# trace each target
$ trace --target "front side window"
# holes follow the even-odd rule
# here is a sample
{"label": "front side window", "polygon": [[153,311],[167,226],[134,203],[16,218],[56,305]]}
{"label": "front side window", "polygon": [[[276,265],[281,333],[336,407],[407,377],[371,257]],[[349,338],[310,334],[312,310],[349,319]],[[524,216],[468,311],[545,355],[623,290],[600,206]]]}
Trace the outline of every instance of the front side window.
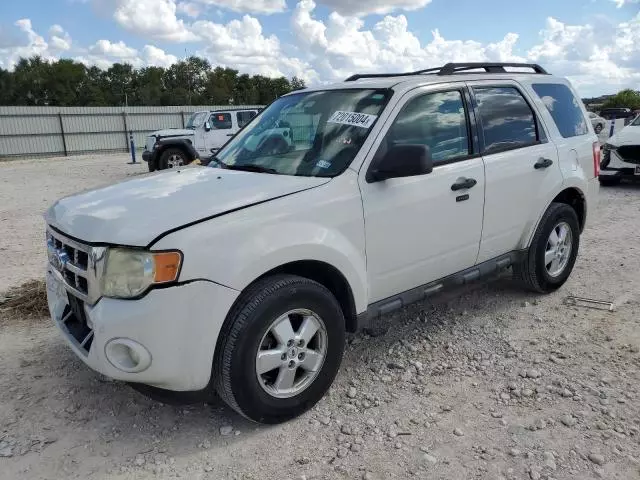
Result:
{"label": "front side window", "polygon": [[638,115],[635,119],[630,125],[633,126],[640,126],[640,115]]}
{"label": "front side window", "polygon": [[209,122],[211,129],[223,130],[232,129],[232,118],[230,113],[216,112],[211,115]]}
{"label": "front side window", "polygon": [[523,147],[534,143],[538,140],[535,116],[528,104],[519,91],[513,87],[475,87],[474,91],[478,105],[484,135],[485,153],[489,153]]}
{"label": "front side window", "polygon": [[532,87],[536,93],[541,99],[550,113],[562,136],[566,138],[588,134],[588,127],[578,100],[567,86],[562,84],[545,84],[533,84]]}
{"label": "front side window", "polygon": [[190,129],[196,129],[202,125],[203,125],[207,118],[209,112],[197,112],[192,114],[186,123],[185,128]]}
{"label": "front side window", "polygon": [[350,89],[294,93],[280,98],[271,104],[219,151],[209,166],[287,175],[332,177],[340,174],[348,167],[359,151],[392,94],[392,90]]}
{"label": "front side window", "polygon": [[413,99],[406,104],[396,118],[386,135],[381,148],[386,149],[399,144],[419,144],[428,146],[435,165],[470,155],[466,113],[461,91],[450,91],[426,94]]}

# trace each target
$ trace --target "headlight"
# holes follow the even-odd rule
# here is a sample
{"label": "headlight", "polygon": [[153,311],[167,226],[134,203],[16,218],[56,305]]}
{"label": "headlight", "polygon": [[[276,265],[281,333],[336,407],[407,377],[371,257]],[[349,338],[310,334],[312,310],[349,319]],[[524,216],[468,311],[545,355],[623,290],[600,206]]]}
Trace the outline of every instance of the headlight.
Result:
{"label": "headlight", "polygon": [[140,250],[114,248],[108,250],[102,284],[102,292],[104,296],[116,298],[131,298],[141,294],[151,286],[155,284],[162,284],[177,280],[182,260],[181,253],[176,251],[166,252],[151,252]]}

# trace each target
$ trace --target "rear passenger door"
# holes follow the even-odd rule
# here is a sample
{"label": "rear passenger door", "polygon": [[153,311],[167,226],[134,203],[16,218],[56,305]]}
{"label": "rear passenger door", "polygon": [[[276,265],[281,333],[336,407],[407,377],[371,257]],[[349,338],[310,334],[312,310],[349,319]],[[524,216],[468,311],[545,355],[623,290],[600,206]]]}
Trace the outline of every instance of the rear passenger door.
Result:
{"label": "rear passenger door", "polygon": [[483,229],[478,259],[479,263],[520,248],[523,243],[523,238],[531,223],[536,220],[540,204],[546,201],[551,192],[562,180],[556,147],[549,141],[534,105],[525,95],[523,88],[515,82],[506,80],[497,82],[485,81],[469,82],[477,113],[480,132],[481,149],[485,165],[486,185]]}

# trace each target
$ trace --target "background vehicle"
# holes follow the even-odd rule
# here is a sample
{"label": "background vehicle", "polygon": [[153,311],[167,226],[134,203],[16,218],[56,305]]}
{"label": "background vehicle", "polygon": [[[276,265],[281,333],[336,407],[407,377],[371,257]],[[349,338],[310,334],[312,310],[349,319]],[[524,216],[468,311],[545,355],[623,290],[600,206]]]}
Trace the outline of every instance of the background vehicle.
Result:
{"label": "background vehicle", "polygon": [[[216,393],[241,414],[257,422],[274,423],[291,419],[312,407],[330,387],[340,366],[346,332],[373,325],[381,315],[449,288],[512,267],[515,278],[528,289],[540,293],[554,292],[566,282],[576,261],[581,234],[597,198],[600,146],[583,107],[569,81],[548,74],[537,64],[468,63],[402,74],[356,75],[339,84],[294,92],[273,102],[218,152],[210,167],[143,177],[59,200],[46,214],[50,263],[47,272],[50,313],[72,349],[86,364],[112,378],[150,386],[145,391],[171,398]],[[291,143],[282,140],[291,125],[307,125],[308,133]],[[506,67],[530,68],[531,73],[509,72]]]}
{"label": "background vehicle", "polygon": [[178,167],[186,165],[198,158],[206,165],[211,157],[226,142],[258,114],[258,109],[248,109],[250,110],[208,111],[195,112],[189,119],[184,129],[170,129],[157,131],[148,136],[142,157],[144,161],[148,162],[149,170],[152,171]]}
{"label": "background vehicle", "polygon": [[628,125],[608,139],[607,143],[603,146],[603,153],[601,165],[601,170],[599,178],[602,185],[614,185],[620,182],[624,178],[628,178],[640,180],[640,116],[638,116]]}
{"label": "background vehicle", "polygon": [[600,116],[607,120],[618,119],[622,118],[628,121],[632,119],[636,116],[633,111],[629,108],[615,107],[610,108],[606,108],[602,109],[599,113]]}
{"label": "background vehicle", "polygon": [[592,112],[589,112],[588,115],[591,122],[594,130],[596,134],[600,134],[607,124],[607,120],[596,114]]}

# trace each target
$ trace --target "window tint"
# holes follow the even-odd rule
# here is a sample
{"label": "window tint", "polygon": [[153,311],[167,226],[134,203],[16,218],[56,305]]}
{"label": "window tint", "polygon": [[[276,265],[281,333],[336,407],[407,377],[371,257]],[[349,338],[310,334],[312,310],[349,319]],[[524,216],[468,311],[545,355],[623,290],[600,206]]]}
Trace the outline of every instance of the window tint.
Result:
{"label": "window tint", "polygon": [[530,107],[517,89],[512,87],[490,87],[488,88],[474,88],[476,98],[483,127],[486,152],[496,151],[526,146],[536,142],[537,137],[535,117]]}
{"label": "window tint", "polygon": [[580,106],[580,102],[566,85],[560,84],[535,84],[531,86],[542,100],[557,126],[561,134],[565,138],[588,134],[588,130],[587,123]]}
{"label": "window tint", "polygon": [[239,111],[241,112],[237,112],[237,116],[238,126],[241,128],[245,126],[252,118],[256,116],[256,112],[254,111]]}
{"label": "window tint", "polygon": [[395,144],[422,144],[428,146],[435,165],[455,158],[467,156],[470,152],[466,118],[463,100],[460,91],[452,91],[424,95],[410,101],[398,115],[385,138],[385,144],[387,148]]}
{"label": "window tint", "polygon": [[210,118],[210,124],[212,129],[232,129],[232,118],[230,113],[213,113]]}

